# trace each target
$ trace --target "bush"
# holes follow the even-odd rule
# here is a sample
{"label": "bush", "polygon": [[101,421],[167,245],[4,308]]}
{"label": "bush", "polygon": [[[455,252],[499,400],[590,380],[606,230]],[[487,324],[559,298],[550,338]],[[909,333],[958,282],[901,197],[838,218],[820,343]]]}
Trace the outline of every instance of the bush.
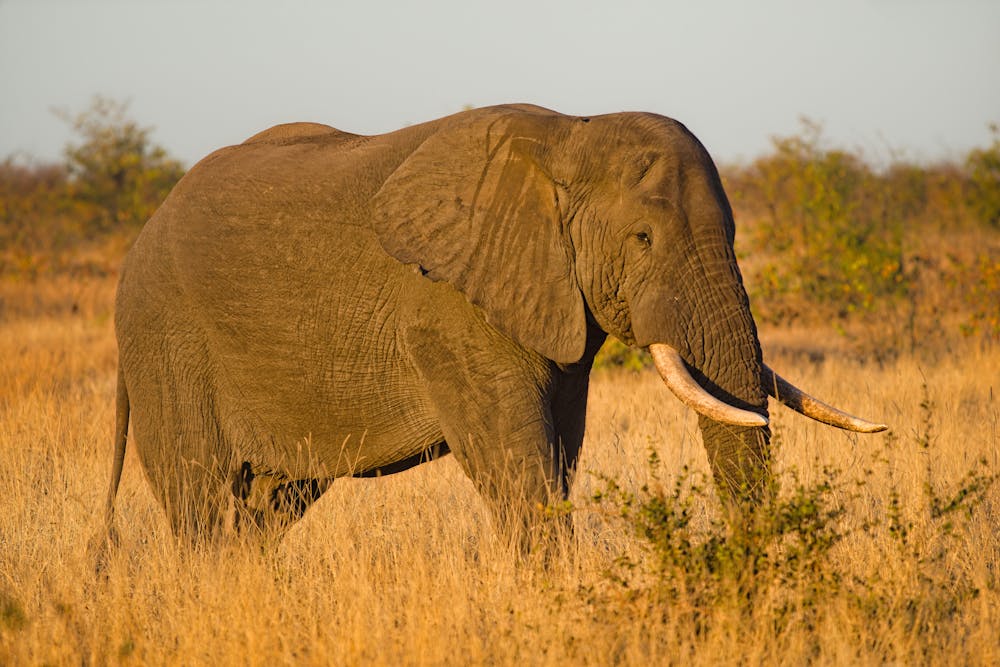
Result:
{"label": "bush", "polygon": [[780,498],[775,492],[749,522],[732,524],[705,516],[699,509],[710,505],[710,491],[701,477],[684,468],[672,485],[664,484],[659,474],[661,463],[654,451],[649,458],[651,481],[637,492],[627,491],[612,479],[603,478],[604,487],[592,496],[596,505],[607,507],[620,517],[644,547],[640,558],[621,556],[616,561],[618,570],[609,574],[614,581],[633,590],[643,591],[661,603],[683,602],[706,609],[750,600],[775,586],[802,586],[809,592],[808,604],[816,601],[812,596],[831,589],[841,578],[830,552],[847,535],[838,520],[844,511],[832,502],[832,492],[839,484],[830,470],[818,484],[806,485],[795,480],[791,492]]}
{"label": "bush", "polygon": [[609,368],[620,368],[632,371],[639,371],[652,366],[652,358],[647,351],[631,347],[623,343],[615,337],[609,336],[595,358],[594,369]]}
{"label": "bush", "polygon": [[859,153],[825,147],[820,126],[806,121],[800,135],[774,139],[774,152],[747,165],[722,170],[739,224],[738,251],[755,313],[762,324],[821,324],[841,332],[854,353],[882,360],[904,348],[929,354],[958,331],[996,341],[999,316],[996,284],[1000,251],[1000,132],[995,125],[992,146],[971,151],[963,161],[920,165],[894,157],[884,168],[874,169]]}
{"label": "bush", "polygon": [[165,150],[150,141],[150,129],[140,127],[126,116],[127,105],[98,97],[88,110],[74,116],[66,112],[58,112],[79,135],[79,141],[66,146],[66,164],[42,164],[8,158],[0,163],[0,276],[34,279],[46,274],[65,273],[106,273],[120,260],[128,241],[151,215],[183,174],[180,163],[168,156]]}
{"label": "bush", "polygon": [[[802,483],[793,470],[782,476],[784,489],[776,489],[747,522],[728,524],[701,509],[711,505],[711,493],[700,477],[686,469],[669,485],[661,476],[662,463],[654,452],[649,459],[651,482],[632,492],[607,476],[593,498],[596,508],[612,520],[621,521],[642,547],[639,552],[621,552],[605,575],[611,592],[646,614],[654,614],[704,640],[735,616],[745,625],[779,637],[786,634],[812,638],[819,653],[826,625],[833,621],[865,629],[876,619],[887,619],[904,633],[945,651],[954,629],[976,612],[977,598],[985,588],[997,589],[997,578],[985,582],[961,564],[973,541],[969,536],[983,525],[973,517],[994,511],[990,496],[999,476],[984,460],[975,464],[958,483],[946,489],[935,479],[934,456],[949,451],[938,446],[931,402],[925,385],[921,421],[908,455],[922,458],[925,464],[922,494],[910,500],[895,485],[888,452],[904,445],[890,433],[859,478],[848,480],[844,472],[825,466],[815,483]],[[893,663],[894,649],[875,643],[868,650],[888,650],[885,659]],[[878,479],[889,479],[888,490]]]}
{"label": "bush", "polygon": [[957,278],[960,285],[968,287],[963,292],[963,299],[969,311],[966,321],[962,323],[962,332],[968,336],[979,334],[987,340],[1000,341],[1000,254],[980,253],[974,263],[961,269]]}
{"label": "bush", "polygon": [[738,179],[736,197],[751,201],[749,208],[756,209],[757,216],[750,235],[751,252],[761,251],[769,256],[749,282],[766,319],[793,319],[797,311],[821,306],[841,318],[854,311],[871,311],[881,299],[902,297],[907,293],[908,278],[904,270],[902,244],[903,222],[908,213],[921,207],[926,195],[920,172],[898,169],[891,175],[898,185],[890,188],[857,156],[844,151],[822,149],[819,126],[807,123],[803,136],[775,139],[775,153],[754,162]]}
{"label": "bush", "polygon": [[0,275],[11,274],[33,277],[50,270],[61,268],[60,259],[64,251],[80,242],[81,230],[67,195],[67,173],[63,166],[55,164],[36,164],[20,162],[10,158],[0,163]]}
{"label": "bush", "polygon": [[994,138],[989,148],[972,150],[965,161],[970,175],[970,182],[968,200],[969,206],[982,221],[1000,229],[1000,125],[993,124],[990,128]]}
{"label": "bush", "polygon": [[149,218],[183,174],[184,170],[179,162],[169,157],[166,150],[150,141],[151,128],[141,127],[127,116],[127,104],[97,96],[87,110],[74,116],[64,111],[58,113],[80,137],[80,143],[70,143],[65,150],[71,198],[86,208],[80,213],[88,232],[103,233],[123,227],[139,227]]}

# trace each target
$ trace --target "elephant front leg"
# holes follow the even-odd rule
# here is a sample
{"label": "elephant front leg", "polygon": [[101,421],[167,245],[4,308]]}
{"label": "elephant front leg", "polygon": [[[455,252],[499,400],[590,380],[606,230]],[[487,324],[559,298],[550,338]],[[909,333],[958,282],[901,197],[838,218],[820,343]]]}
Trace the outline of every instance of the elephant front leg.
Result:
{"label": "elephant front leg", "polygon": [[526,552],[541,539],[547,507],[561,498],[560,485],[553,473],[556,465],[552,455],[554,447],[550,434],[541,433],[535,428],[526,428],[522,431],[476,431],[469,422],[455,415],[450,415],[441,422],[445,432],[451,434],[449,442],[458,441],[463,444],[450,447],[459,463],[486,501],[492,513],[497,534],[504,543],[516,545],[519,550]]}
{"label": "elephant front leg", "polygon": [[564,499],[558,453],[558,440],[550,407],[552,383],[545,361],[528,355],[521,349],[505,349],[502,344],[487,348],[451,347],[434,331],[410,340],[417,350],[416,365],[428,391],[428,396],[450,450],[490,507],[499,538],[526,551],[538,539],[547,507],[555,500]]}
{"label": "elephant front leg", "polygon": [[555,452],[557,468],[557,477],[562,497],[567,499],[574,478],[578,459],[582,448],[585,430],[586,407],[588,398],[590,363],[586,363],[570,372],[562,372],[557,376],[551,403],[551,411],[557,446]]}

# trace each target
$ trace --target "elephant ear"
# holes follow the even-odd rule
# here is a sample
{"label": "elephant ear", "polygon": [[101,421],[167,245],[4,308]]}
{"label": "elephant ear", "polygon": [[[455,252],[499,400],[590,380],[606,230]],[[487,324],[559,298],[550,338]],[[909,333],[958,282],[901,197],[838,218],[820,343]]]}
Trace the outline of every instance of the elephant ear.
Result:
{"label": "elephant ear", "polygon": [[419,265],[428,279],[448,282],[484,311],[490,324],[548,358],[560,363],[572,363],[582,358],[587,330],[582,296],[575,277],[572,253],[559,211],[556,183],[542,167],[541,153],[556,117],[510,110],[506,114],[475,116],[469,114],[457,116],[422,143],[394,172],[374,198],[374,226],[384,250],[402,263]]}

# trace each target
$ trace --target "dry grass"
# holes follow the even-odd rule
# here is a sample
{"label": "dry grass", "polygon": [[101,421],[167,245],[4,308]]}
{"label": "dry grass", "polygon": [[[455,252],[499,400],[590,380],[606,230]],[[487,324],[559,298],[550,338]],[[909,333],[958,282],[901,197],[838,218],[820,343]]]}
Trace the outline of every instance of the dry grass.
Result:
{"label": "dry grass", "polygon": [[[651,546],[608,506],[590,501],[604,474],[637,493],[650,481],[649,449],[660,453],[666,485],[684,463],[707,470],[694,416],[677,404],[653,375],[606,372],[595,376],[581,476],[574,492],[576,535],[547,567],[537,562],[519,563],[494,543],[485,508],[451,459],[382,480],[340,480],[274,551],[262,554],[233,547],[195,552],[175,545],[131,453],[118,503],[122,545],[103,579],[94,575],[85,545],[98,530],[110,465],[115,353],[109,314],[112,285],[106,281],[80,286],[4,287],[0,343],[0,664],[737,664],[864,663],[997,664],[1000,659],[1000,496],[995,486],[966,513],[932,518],[925,485],[944,498],[985,458],[985,472],[998,473],[1000,349],[961,347],[938,362],[923,365],[905,355],[880,367],[828,356],[818,363],[795,350],[831,349],[821,340],[785,335],[768,349],[771,364],[816,394],[894,426],[894,436],[851,437],[775,407],[779,469],[796,469],[802,483],[820,482],[836,467],[838,483],[825,500],[844,510],[835,527],[841,538],[822,562],[826,571],[770,582],[746,597],[718,595],[712,601],[657,594],[658,576],[647,569]],[[700,504],[706,527],[715,509],[711,497]],[[624,554],[638,564],[630,571],[620,563]],[[908,527],[905,541],[891,527]]]}

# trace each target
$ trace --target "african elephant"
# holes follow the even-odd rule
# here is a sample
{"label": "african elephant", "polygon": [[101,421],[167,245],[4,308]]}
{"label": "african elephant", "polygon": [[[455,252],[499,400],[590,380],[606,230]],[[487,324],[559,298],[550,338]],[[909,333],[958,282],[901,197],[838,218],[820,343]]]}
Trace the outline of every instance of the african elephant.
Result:
{"label": "african elephant", "polygon": [[581,448],[591,365],[607,334],[650,351],[665,384],[696,412],[716,483],[724,498],[752,505],[769,473],[768,394],[825,423],[865,432],[885,429],[827,406],[791,387],[765,365],[733,248],[734,219],[716,169],[707,151],[681,123],[649,112],[575,117],[524,104],[475,109],[380,136],[360,136],[308,123],[279,126],[207,156],[186,174],[142,231],[124,262],[117,294],[115,323],[119,352],[115,457],[107,509],[109,531],[129,425],[149,482],[177,534],[212,535],[233,522],[273,530],[294,522],[336,477],[388,475],[450,452],[489,503],[501,529],[523,537],[536,520],[539,505],[566,495]]}

